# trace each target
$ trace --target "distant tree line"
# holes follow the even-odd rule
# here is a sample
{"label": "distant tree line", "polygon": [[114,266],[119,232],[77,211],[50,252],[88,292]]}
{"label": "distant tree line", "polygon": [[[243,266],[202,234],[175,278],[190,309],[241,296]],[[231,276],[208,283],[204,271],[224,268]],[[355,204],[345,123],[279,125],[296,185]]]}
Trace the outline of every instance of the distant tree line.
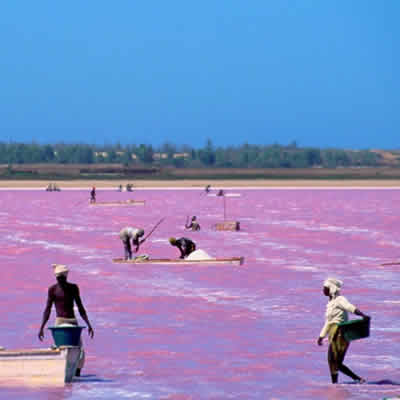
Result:
{"label": "distant tree line", "polygon": [[137,145],[123,145],[118,144],[101,146],[85,144],[63,144],[11,143],[0,142],[0,164],[55,163],[67,164],[118,163],[129,165],[136,164],[160,166],[171,166],[181,168],[189,167],[196,168],[206,167],[243,168],[297,168],[320,167],[328,168],[345,167],[372,167],[382,165],[382,158],[380,154],[367,150],[322,149],[307,147],[301,148],[294,142],[289,145],[256,145],[244,144],[240,146],[215,147],[209,139],[203,148],[195,148],[186,145],[178,146],[170,143],[166,143],[158,147],[143,144]]}

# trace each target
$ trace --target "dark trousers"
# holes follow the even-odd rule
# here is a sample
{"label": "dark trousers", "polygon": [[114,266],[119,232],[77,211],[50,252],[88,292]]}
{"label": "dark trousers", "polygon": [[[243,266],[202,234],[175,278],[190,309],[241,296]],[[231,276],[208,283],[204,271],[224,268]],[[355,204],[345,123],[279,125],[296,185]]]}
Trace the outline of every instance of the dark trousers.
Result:
{"label": "dark trousers", "polygon": [[123,241],[124,249],[124,254],[125,260],[132,259],[132,252],[130,240],[126,240],[128,241]]}

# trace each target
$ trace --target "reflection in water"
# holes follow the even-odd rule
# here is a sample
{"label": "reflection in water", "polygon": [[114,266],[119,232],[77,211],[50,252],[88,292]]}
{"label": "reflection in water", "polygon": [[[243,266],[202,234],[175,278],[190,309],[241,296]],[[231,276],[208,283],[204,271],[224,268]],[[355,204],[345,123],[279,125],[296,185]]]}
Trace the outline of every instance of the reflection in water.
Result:
{"label": "reflection in water", "polygon": [[[213,228],[222,218],[220,199],[204,196],[200,190],[138,190],[134,192],[97,191],[98,201],[138,199],[147,201],[145,206],[95,208],[82,201],[88,191],[62,191],[55,197],[43,191],[3,191],[0,200],[0,259],[2,266],[2,290],[0,294],[2,325],[1,345],[7,348],[38,347],[37,335],[48,287],[55,281],[50,266],[54,263],[69,264],[70,280],[79,284],[83,300],[95,329],[94,341],[85,341],[88,356],[83,376],[72,384],[61,388],[46,387],[44,382],[38,387],[1,387],[1,397],[9,399],[113,399],[117,398],[150,399],[326,399],[330,400],[379,399],[397,392],[400,358],[394,348],[398,335],[400,274],[398,266],[378,266],[398,258],[398,225],[393,207],[400,199],[399,190],[234,190],[243,196],[229,200],[229,218],[241,222],[241,232],[218,232]],[[346,362],[370,381],[365,385],[348,384],[345,377],[340,377],[341,385],[331,386],[326,358],[326,346],[319,348],[315,343],[323,321],[326,300],[321,294],[321,283],[330,274],[344,280],[343,292],[364,311],[372,316],[371,338],[352,343]],[[177,253],[168,243],[168,237],[188,236],[201,248],[218,257],[245,256],[244,266],[220,265],[170,266],[113,264],[110,259],[124,255],[118,233],[122,226],[143,227],[147,232],[163,216],[166,220],[139,249],[154,258],[175,258]],[[185,215],[196,215],[202,228],[199,232],[184,231]],[[48,335],[44,346],[52,344]]]}

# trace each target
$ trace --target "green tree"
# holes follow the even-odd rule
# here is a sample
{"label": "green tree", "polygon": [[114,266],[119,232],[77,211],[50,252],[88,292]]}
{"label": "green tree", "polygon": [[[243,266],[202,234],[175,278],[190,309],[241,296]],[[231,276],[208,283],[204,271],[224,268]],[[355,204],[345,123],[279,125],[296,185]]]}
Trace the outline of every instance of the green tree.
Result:
{"label": "green tree", "polygon": [[48,162],[52,162],[55,160],[55,156],[53,147],[50,145],[45,145],[43,149],[43,161]]}
{"label": "green tree", "polygon": [[307,162],[307,166],[309,166],[320,165],[322,162],[321,154],[319,149],[309,149],[305,151],[306,155]]}
{"label": "green tree", "polygon": [[215,164],[215,160],[216,160],[212,142],[211,139],[208,139],[205,148],[199,151],[199,159],[207,166],[211,166]]}

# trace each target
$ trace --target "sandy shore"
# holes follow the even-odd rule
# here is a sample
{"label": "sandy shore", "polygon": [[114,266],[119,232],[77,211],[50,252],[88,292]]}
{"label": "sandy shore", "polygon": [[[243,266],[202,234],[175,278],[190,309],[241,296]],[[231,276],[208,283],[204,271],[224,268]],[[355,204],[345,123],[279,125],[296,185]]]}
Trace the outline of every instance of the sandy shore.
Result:
{"label": "sandy shore", "polygon": [[[148,188],[152,187],[165,188],[177,187],[180,188],[203,188],[210,183],[212,189],[216,189],[226,187],[235,187],[240,188],[253,187],[257,188],[288,187],[313,187],[318,188],[331,187],[344,188],[355,187],[366,188],[370,187],[383,188],[400,188],[400,182],[396,180],[254,180],[250,179],[248,180],[163,180],[162,181],[150,180],[126,181],[92,180],[64,180],[55,182],[60,189],[77,188],[89,188],[93,186],[97,188],[117,188],[120,184],[125,188],[127,183],[133,184],[134,188]],[[6,189],[21,188],[46,188],[50,181],[32,180],[0,180],[0,188]]]}

